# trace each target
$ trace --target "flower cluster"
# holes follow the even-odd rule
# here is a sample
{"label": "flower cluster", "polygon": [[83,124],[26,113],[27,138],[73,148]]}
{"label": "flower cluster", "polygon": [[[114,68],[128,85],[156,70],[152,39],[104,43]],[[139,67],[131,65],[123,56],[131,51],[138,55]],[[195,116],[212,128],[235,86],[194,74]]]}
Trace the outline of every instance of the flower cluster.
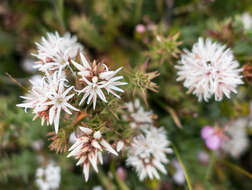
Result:
{"label": "flower cluster", "polygon": [[[79,107],[87,98],[87,105],[92,101],[94,110],[96,105],[97,95],[102,101],[107,102],[103,89],[119,98],[121,97],[115,92],[125,92],[117,86],[128,84],[125,82],[121,82],[122,76],[115,76],[122,68],[120,68],[114,71],[109,69],[104,63],[98,63],[97,65],[95,60],[91,65],[82,52],[83,47],[78,43],[76,37],[71,37],[71,35],[67,33],[62,37],[56,32],[55,34],[51,33],[47,33],[47,38],[42,37],[42,43],[36,43],[38,49],[36,54],[32,54],[39,59],[35,67],[44,73],[44,76],[37,80],[31,81],[31,88],[26,96],[21,97],[26,100],[22,104],[18,104],[17,106],[31,109],[35,115],[34,119],[40,117],[42,125],[46,122],[47,124],[54,125],[56,133],[58,133],[62,109],[68,114],[71,115],[73,110],[77,112],[82,108],[76,108],[79,103]],[[81,100],[76,96],[81,93],[84,94]],[[73,70],[78,69],[77,76]],[[81,63],[78,63],[79,57]],[[75,105],[70,104],[74,102]]]}
{"label": "flower cluster", "polygon": [[61,169],[58,165],[57,167],[53,162],[51,162],[44,168],[38,168],[36,171],[36,183],[40,190],[49,190],[58,189],[60,185],[61,176],[60,171],[61,173]]}
{"label": "flower cluster", "polygon": [[[122,70],[122,67],[115,70],[110,70],[108,66],[104,63],[93,61],[92,63],[84,56],[83,47],[77,42],[77,38],[68,34],[61,36],[57,33],[48,33],[46,38],[42,37],[41,43],[36,43],[37,47],[37,53],[32,55],[39,59],[34,67],[41,71],[43,75],[34,79],[30,80],[31,86],[26,96],[22,96],[24,102],[16,106],[22,107],[26,110],[31,109],[34,115],[34,119],[41,118],[41,124],[54,125],[55,132],[49,132],[48,135],[53,142],[50,144],[49,148],[58,152],[66,151],[68,146],[67,140],[75,127],[76,123],[75,119],[83,120],[79,116],[84,113],[90,112],[90,117],[95,111],[100,112],[95,110],[98,98],[107,103],[106,95],[111,94],[120,99],[118,92],[125,92],[119,87],[128,83],[122,82],[123,76],[117,76],[118,72]],[[96,130],[92,127],[84,125],[87,127],[80,127],[81,134],[72,139],[73,144],[69,149],[70,152],[68,157],[74,156],[78,160],[77,165],[82,165],[84,175],[87,182],[88,181],[90,164],[97,173],[98,171],[97,164],[103,162],[101,153],[105,150],[117,156],[118,154],[107,141],[103,138],[99,129]],[[118,152],[122,150],[124,146],[124,142],[118,140],[116,148]],[[94,111],[88,109],[88,106],[81,105],[86,101],[88,105],[92,102]],[[43,172],[40,168],[38,171],[38,177],[41,177]],[[37,182],[42,185],[42,179]],[[59,126],[60,128],[62,132],[59,132]]]}
{"label": "flower cluster", "polygon": [[49,70],[50,71],[61,69],[70,64],[71,60],[75,59],[77,57],[78,53],[82,51],[83,49],[82,45],[77,42],[77,38],[76,36],[70,37],[72,36],[68,33],[64,34],[64,36],[60,36],[57,32],[53,33],[47,33],[47,38],[43,37],[41,39],[41,43],[36,43],[37,48],[38,50],[37,54],[31,54],[40,60],[36,62],[38,64],[34,67],[44,72]]}
{"label": "flower cluster", "polygon": [[243,69],[239,69],[239,64],[234,58],[232,51],[224,45],[214,42],[209,39],[205,41],[201,38],[199,38],[198,42],[193,45],[192,51],[185,50],[185,54],[183,54],[179,63],[176,67],[178,71],[178,76],[177,81],[184,81],[184,86],[189,89],[189,93],[191,92],[197,96],[199,101],[207,101],[214,95],[216,101],[222,100],[224,95],[230,99],[231,92],[237,93],[236,89],[238,85],[243,84],[241,73]]}
{"label": "flower cluster", "polygon": [[169,162],[166,156],[167,153],[172,153],[172,149],[169,147],[170,143],[167,139],[166,134],[164,128],[160,128],[150,127],[149,129],[145,129],[143,133],[135,137],[134,138],[128,150],[127,164],[135,168],[139,176],[140,180],[142,180],[147,177],[151,179],[155,178],[159,179],[160,177],[157,170],[165,174],[167,173],[165,168],[163,164],[165,164]]}

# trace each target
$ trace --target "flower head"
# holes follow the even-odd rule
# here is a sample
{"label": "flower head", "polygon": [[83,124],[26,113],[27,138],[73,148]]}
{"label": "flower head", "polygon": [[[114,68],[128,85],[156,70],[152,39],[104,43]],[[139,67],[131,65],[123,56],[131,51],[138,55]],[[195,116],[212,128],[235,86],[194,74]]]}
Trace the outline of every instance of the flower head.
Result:
{"label": "flower head", "polygon": [[41,71],[54,70],[58,70],[59,68],[63,68],[67,65],[68,65],[70,60],[74,59],[83,48],[77,41],[77,38],[74,36],[72,36],[68,33],[64,34],[64,36],[60,36],[57,32],[53,33],[47,33],[47,37],[42,37],[41,42],[42,43],[36,43],[37,47],[37,54],[31,54],[34,56],[38,58],[39,60],[36,66],[35,67],[39,69]]}
{"label": "flower head", "polygon": [[106,65],[101,63],[96,64],[95,60],[91,66],[83,54],[80,54],[82,65],[74,61],[73,60],[73,65],[78,69],[79,81],[83,83],[84,83],[84,88],[79,91],[79,93],[84,93],[83,97],[80,102],[80,106],[87,98],[87,104],[88,104],[92,101],[93,105],[93,109],[95,109],[98,96],[102,101],[107,102],[106,97],[103,91],[104,90],[106,90],[108,94],[110,93],[119,98],[121,97],[116,93],[116,91],[120,92],[124,92],[121,88],[117,87],[119,86],[127,84],[126,82],[121,82],[118,80],[123,79],[123,76],[114,76],[123,68],[120,68],[115,71],[110,71]]}
{"label": "flower head", "polygon": [[203,100],[207,101],[213,95],[215,96],[215,100],[218,101],[222,100],[224,95],[230,99],[231,92],[237,93],[236,89],[238,85],[243,84],[242,77],[240,73],[243,69],[239,69],[239,64],[234,58],[232,51],[224,45],[214,42],[209,39],[205,41],[201,38],[199,38],[198,42],[194,44],[191,52],[187,51],[183,54],[179,63],[176,67],[178,70],[178,76],[177,81],[184,81],[184,86],[189,89],[189,92],[191,92],[197,96],[199,101]]}
{"label": "flower head", "polygon": [[172,153],[172,149],[170,148],[169,147],[170,142],[167,140],[165,130],[162,128],[156,129],[158,128],[152,127],[149,129],[144,130],[144,134],[134,137],[130,147],[129,148],[128,153],[127,164],[134,167],[136,170],[139,176],[140,180],[142,180],[147,177],[151,179],[155,178],[159,179],[160,177],[158,173],[158,170],[163,173],[166,174],[166,170],[163,164],[165,164],[169,162],[169,161],[166,156],[167,153]]}
{"label": "flower head", "polygon": [[27,96],[23,97],[26,101],[22,104],[18,104],[17,106],[26,108],[32,108],[35,115],[34,119],[40,117],[43,125],[46,120],[48,124],[54,124],[55,129],[56,133],[58,132],[60,117],[62,108],[67,114],[72,114],[70,110],[79,111],[78,109],[69,104],[69,100],[73,98],[74,94],[68,94],[74,87],[69,87],[65,90],[65,83],[66,79],[59,73],[61,72],[56,72],[52,75],[48,75],[47,77],[40,80],[32,81],[32,87]]}
{"label": "flower head", "polygon": [[111,146],[102,136],[100,131],[95,131],[91,129],[84,127],[80,127],[81,132],[81,136],[77,137],[76,141],[69,149],[69,151],[71,151],[68,155],[68,157],[74,156],[75,158],[79,160],[76,165],[82,165],[83,167],[83,173],[85,177],[86,182],[87,181],[89,177],[89,173],[90,163],[96,172],[98,172],[97,164],[99,163],[103,164],[102,152],[105,150],[117,156],[118,155],[117,153]]}

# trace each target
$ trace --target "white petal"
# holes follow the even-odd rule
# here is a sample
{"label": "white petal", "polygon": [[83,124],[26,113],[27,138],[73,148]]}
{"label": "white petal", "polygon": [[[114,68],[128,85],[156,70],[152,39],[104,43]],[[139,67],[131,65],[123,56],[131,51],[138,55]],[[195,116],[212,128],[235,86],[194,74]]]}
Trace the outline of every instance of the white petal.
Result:
{"label": "white petal", "polygon": [[51,126],[52,124],[53,123],[56,111],[56,106],[54,106],[50,108],[49,113],[49,122]]}
{"label": "white petal", "polygon": [[93,136],[95,139],[100,139],[102,136],[100,131],[96,131]]}
{"label": "white petal", "polygon": [[122,141],[118,141],[116,148],[117,152],[120,152],[124,146],[124,142]]}
{"label": "white petal", "polygon": [[83,171],[85,178],[86,183],[87,182],[89,177],[89,172],[90,164],[89,163],[85,163],[83,166]]}
{"label": "white petal", "polygon": [[105,149],[106,150],[111,153],[117,156],[118,156],[118,154],[111,146],[108,142],[103,139],[102,139],[100,143]]}
{"label": "white petal", "polygon": [[61,110],[60,106],[59,108],[58,106],[56,116],[54,120],[54,124],[56,135],[58,132],[59,126],[59,122]]}
{"label": "white petal", "polygon": [[102,148],[99,143],[95,140],[93,140],[91,144],[92,144],[93,148],[94,146],[95,148],[100,150],[101,152],[102,150]]}
{"label": "white petal", "polygon": [[88,158],[92,166],[96,172],[98,172],[97,163],[97,154],[93,153],[94,154],[90,154],[89,153]]}
{"label": "white petal", "polygon": [[86,127],[83,127],[81,126],[79,127],[81,131],[88,135],[90,135],[93,131],[93,130]]}

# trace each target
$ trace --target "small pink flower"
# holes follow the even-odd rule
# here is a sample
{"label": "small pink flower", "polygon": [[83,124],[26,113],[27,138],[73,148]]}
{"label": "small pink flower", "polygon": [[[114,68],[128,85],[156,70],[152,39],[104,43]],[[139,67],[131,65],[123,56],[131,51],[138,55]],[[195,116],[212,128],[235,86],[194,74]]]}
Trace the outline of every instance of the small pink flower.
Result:
{"label": "small pink flower", "polygon": [[212,150],[216,150],[220,148],[222,142],[223,136],[224,138],[223,131],[224,130],[217,128],[216,128],[209,126],[205,126],[201,131],[201,135],[202,137],[205,141],[207,147]]}
{"label": "small pink flower", "polygon": [[205,138],[205,142],[208,148],[212,150],[216,150],[219,149],[219,148],[221,144],[221,140],[222,142],[221,136],[215,135],[213,135],[211,136],[206,139]]}
{"label": "small pink flower", "polygon": [[146,30],[145,26],[142,24],[138,24],[136,27],[136,31],[139,33],[144,33]]}
{"label": "small pink flower", "polygon": [[201,134],[202,138],[206,139],[207,138],[213,134],[214,133],[214,129],[210,126],[206,126],[201,130]]}
{"label": "small pink flower", "polygon": [[125,181],[126,177],[126,171],[123,167],[119,167],[118,169],[117,167],[116,174],[120,180]]}

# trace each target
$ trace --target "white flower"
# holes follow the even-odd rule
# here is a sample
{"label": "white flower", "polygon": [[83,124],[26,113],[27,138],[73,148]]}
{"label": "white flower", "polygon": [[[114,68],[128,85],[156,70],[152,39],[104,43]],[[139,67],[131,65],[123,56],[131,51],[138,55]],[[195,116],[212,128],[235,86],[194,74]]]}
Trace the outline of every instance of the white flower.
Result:
{"label": "white flower", "polygon": [[159,179],[160,177],[158,173],[158,170],[163,173],[166,174],[166,170],[163,164],[165,164],[169,162],[169,161],[166,156],[167,153],[172,153],[172,151],[169,147],[170,142],[166,139],[166,134],[163,128],[158,129],[154,127],[149,128],[151,129],[145,130],[144,131],[144,135],[142,134],[135,137],[134,138],[128,151],[127,165],[133,166],[136,170],[139,176],[140,180],[142,180],[147,177],[151,179],[155,178]]}
{"label": "white flower", "polygon": [[92,101],[93,105],[93,109],[95,109],[98,96],[102,101],[107,102],[106,98],[104,94],[103,89],[105,89],[109,95],[109,93],[110,93],[119,98],[121,97],[114,92],[116,91],[121,92],[125,92],[123,90],[118,87],[119,86],[127,84],[127,83],[118,81],[124,77],[122,76],[114,76],[122,69],[120,68],[115,71],[110,71],[106,65],[100,63],[98,64],[94,61],[92,65],[89,64],[87,60],[83,54],[80,54],[82,65],[77,63],[74,61],[72,61],[73,65],[79,70],[78,75],[80,76],[79,80],[85,83],[85,87],[78,92],[80,93],[84,93],[83,97],[80,102],[80,106],[87,98],[87,104],[88,104]]}
{"label": "white flower", "polygon": [[72,36],[68,33],[64,34],[64,36],[60,36],[57,32],[53,33],[47,33],[47,37],[42,37],[41,42],[42,43],[36,43],[37,47],[37,54],[31,54],[39,59],[39,61],[35,67],[44,72],[48,70],[56,70],[60,68],[64,68],[67,65],[69,65],[69,61],[75,58],[78,54],[83,48],[77,41],[77,38],[74,36]]}
{"label": "white flower", "polygon": [[131,121],[130,124],[131,128],[136,128],[138,127],[142,129],[148,128],[153,122],[152,117],[153,119],[153,112],[151,111],[145,111],[143,107],[140,103],[140,100],[136,98],[134,102],[129,102],[125,105],[128,110],[129,114],[129,118],[125,117],[127,118],[127,120]]}
{"label": "white flower", "polygon": [[200,102],[203,98],[206,102],[213,95],[215,96],[215,100],[218,101],[222,100],[224,94],[229,99],[231,92],[237,93],[236,89],[239,84],[243,84],[242,77],[240,73],[243,69],[239,69],[239,64],[234,58],[232,51],[224,45],[214,42],[209,39],[205,41],[201,38],[199,38],[198,42],[194,44],[191,52],[185,50],[185,54],[183,54],[179,63],[176,67],[178,70],[178,76],[177,81],[184,81],[184,86],[189,89],[189,92],[191,92],[197,96]]}
{"label": "white flower", "polygon": [[70,104],[68,102],[75,94],[68,95],[73,88],[74,87],[70,87],[65,90],[65,87],[64,87],[66,79],[59,73],[61,72],[56,72],[52,75],[47,75],[47,77],[40,80],[31,81],[32,87],[27,96],[23,97],[26,101],[22,104],[18,104],[17,106],[26,108],[32,108],[35,115],[34,119],[41,117],[42,125],[44,124],[44,121],[47,121],[47,124],[54,124],[55,129],[56,133],[58,132],[60,117],[62,108],[67,114],[72,114],[69,109],[76,111],[80,111],[74,107]]}
{"label": "white flower", "polygon": [[34,118],[35,120],[37,117],[41,117],[41,124],[43,125],[46,120],[48,125],[49,123],[48,114],[46,114],[48,107],[42,105],[47,101],[48,97],[48,92],[50,91],[50,87],[48,83],[43,79],[45,78],[37,78],[34,80],[30,80],[31,85],[31,89],[29,91],[26,96],[22,96],[20,97],[24,99],[24,103],[20,104],[17,104],[18,107],[22,107],[25,108],[25,111],[29,108],[33,109],[33,113],[35,113],[36,114]]}
{"label": "white flower", "polygon": [[61,176],[60,171],[61,173],[61,168],[53,163],[49,163],[46,167],[47,168],[38,168],[36,171],[36,183],[40,190],[53,190],[58,189],[60,184]]}
{"label": "white flower", "polygon": [[180,185],[181,185],[185,183],[185,179],[184,172],[180,164],[177,160],[176,160],[172,162],[172,165],[175,167],[176,171],[173,176],[173,178],[175,182],[176,183]]}
{"label": "white flower", "polygon": [[94,131],[91,129],[84,127],[80,127],[81,132],[82,130],[82,135],[79,137],[77,137],[76,141],[69,149],[70,152],[67,157],[69,157],[74,156],[76,160],[77,159],[79,160],[76,165],[82,165],[83,167],[83,173],[85,177],[86,182],[87,181],[89,177],[89,172],[90,164],[91,164],[93,168],[97,173],[98,171],[97,163],[101,163],[102,165],[103,161],[102,154],[103,150],[105,150],[117,156],[118,155],[117,153],[105,139],[103,139],[100,131]]}
{"label": "white flower", "polygon": [[227,128],[226,131],[227,135],[229,138],[223,141],[221,147],[224,152],[228,153],[235,158],[239,158],[240,155],[246,151],[249,145],[249,141],[248,136],[246,131],[247,123],[248,125],[247,119],[243,118],[239,118],[231,123]]}
{"label": "white flower", "polygon": [[52,126],[53,123],[55,128],[56,133],[58,133],[59,124],[61,111],[62,109],[67,113],[70,115],[72,114],[70,110],[69,109],[76,111],[78,111],[80,110],[74,107],[70,104],[68,102],[75,94],[68,95],[69,93],[73,88],[73,86],[70,87],[65,90],[64,83],[65,81],[54,77],[53,81],[51,83],[52,85],[55,81],[56,86],[53,86],[49,95],[48,94],[48,99],[46,103],[43,105],[49,106],[48,110],[49,112],[49,122]]}
{"label": "white flower", "polygon": [[243,25],[246,30],[251,29],[252,25],[252,16],[248,13],[246,12],[241,15],[241,20],[243,24]]}

